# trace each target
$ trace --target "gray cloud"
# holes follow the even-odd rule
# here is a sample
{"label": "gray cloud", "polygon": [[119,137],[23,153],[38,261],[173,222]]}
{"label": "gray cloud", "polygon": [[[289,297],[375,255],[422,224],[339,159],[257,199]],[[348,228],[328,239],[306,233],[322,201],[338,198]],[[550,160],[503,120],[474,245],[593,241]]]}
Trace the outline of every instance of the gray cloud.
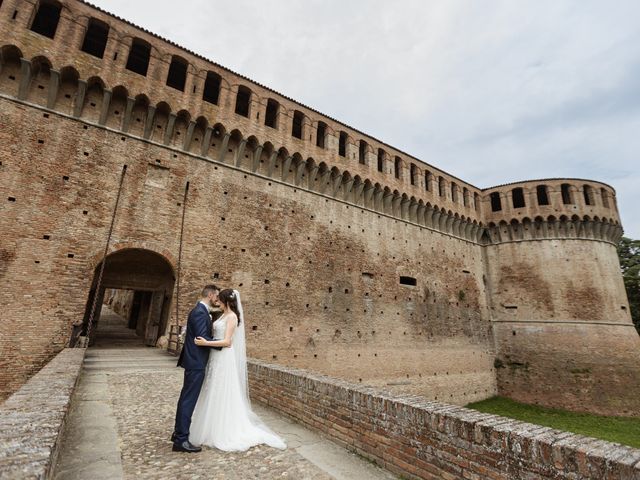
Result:
{"label": "gray cloud", "polygon": [[525,1],[491,0],[484,2],[465,0],[436,1],[406,0],[387,2],[376,0],[276,0],[220,2],[185,0],[177,10],[175,2],[143,0],[96,0],[99,6],[168,38],[215,61],[332,116],[481,187],[529,178],[568,177],[590,178],[611,184],[618,191],[618,202],[627,235],[640,239],[640,186],[638,154],[640,148],[640,36],[640,4],[632,0],[618,2],[550,0]]}

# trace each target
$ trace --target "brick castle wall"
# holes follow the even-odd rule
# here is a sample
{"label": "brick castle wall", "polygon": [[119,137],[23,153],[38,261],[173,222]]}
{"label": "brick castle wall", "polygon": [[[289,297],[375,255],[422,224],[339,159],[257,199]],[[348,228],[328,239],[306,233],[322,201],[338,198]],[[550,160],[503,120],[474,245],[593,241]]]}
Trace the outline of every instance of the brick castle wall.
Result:
{"label": "brick castle wall", "polygon": [[[480,247],[470,242],[330,198],[268,178],[116,132],[2,98],[2,112],[16,120],[0,133],[4,145],[17,145],[17,137],[26,139],[3,157],[2,197],[16,200],[3,202],[2,228],[5,259],[3,277],[6,287],[0,294],[11,335],[2,338],[7,368],[2,372],[5,388],[13,389],[68,342],[72,321],[82,318],[93,274],[105,244],[123,163],[128,165],[110,251],[136,247],[159,252],[176,268],[184,187],[190,181],[183,236],[181,305],[178,319],[183,322],[203,283],[212,282],[241,289],[245,299],[250,349],[252,356],[356,380],[395,384],[396,389],[422,391],[427,395],[461,403],[489,396],[496,392],[490,324],[487,320]],[[400,274],[417,278],[417,287],[400,285]],[[172,307],[170,323],[175,323],[175,312]]]}
{"label": "brick castle wall", "polygon": [[615,246],[608,243],[584,240],[563,239],[540,242],[512,242],[487,247],[487,271],[493,294],[490,299],[494,334],[498,353],[496,360],[500,393],[520,401],[576,410],[587,410],[608,415],[638,415],[638,403],[624,399],[640,398],[640,381],[637,371],[640,364],[640,338],[629,318],[629,307],[623,285]]}

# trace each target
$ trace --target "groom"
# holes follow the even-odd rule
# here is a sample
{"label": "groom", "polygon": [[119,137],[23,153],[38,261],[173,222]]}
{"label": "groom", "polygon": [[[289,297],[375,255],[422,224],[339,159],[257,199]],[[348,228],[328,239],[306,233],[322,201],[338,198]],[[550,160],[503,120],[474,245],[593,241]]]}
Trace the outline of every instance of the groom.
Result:
{"label": "groom", "polygon": [[[185,338],[183,348],[177,365],[184,368],[184,378],[182,390],[178,401],[174,431],[171,437],[173,444],[172,451],[187,452],[198,452],[202,449],[191,444],[188,439],[191,419],[203,382],[209,355],[209,347],[201,347],[194,344],[195,337],[202,337],[208,340],[212,340],[212,325],[210,313],[210,309],[216,304],[220,290],[217,286],[211,284],[204,287],[199,302],[189,313]],[[212,347],[220,349],[222,347]]]}

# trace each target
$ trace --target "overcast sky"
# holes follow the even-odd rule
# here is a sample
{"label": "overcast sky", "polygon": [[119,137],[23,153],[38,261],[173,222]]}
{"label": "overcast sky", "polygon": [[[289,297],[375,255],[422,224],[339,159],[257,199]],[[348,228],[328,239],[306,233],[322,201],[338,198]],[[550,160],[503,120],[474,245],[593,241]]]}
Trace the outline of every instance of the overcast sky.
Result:
{"label": "overcast sky", "polygon": [[554,177],[575,177],[604,181],[616,188],[626,236],[640,237],[640,1],[494,0],[383,0],[180,0],[93,0],[94,4],[371,135],[482,188],[513,181]]}

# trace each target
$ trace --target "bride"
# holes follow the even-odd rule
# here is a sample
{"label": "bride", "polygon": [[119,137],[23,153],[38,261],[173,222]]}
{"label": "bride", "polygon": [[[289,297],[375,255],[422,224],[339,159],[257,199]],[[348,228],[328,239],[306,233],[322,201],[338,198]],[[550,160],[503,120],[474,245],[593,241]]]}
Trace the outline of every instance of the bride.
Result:
{"label": "bride", "polygon": [[193,413],[189,441],[196,445],[205,445],[225,451],[244,451],[255,445],[263,443],[279,449],[286,449],[285,441],[269,429],[252,410],[249,397],[248,388],[244,319],[240,295],[237,290],[225,289],[219,293],[218,300],[223,313],[213,324],[213,338],[224,338],[220,340],[208,341],[199,336],[195,340],[196,345],[210,347],[227,347],[220,350],[211,349],[206,369],[204,382]]}

